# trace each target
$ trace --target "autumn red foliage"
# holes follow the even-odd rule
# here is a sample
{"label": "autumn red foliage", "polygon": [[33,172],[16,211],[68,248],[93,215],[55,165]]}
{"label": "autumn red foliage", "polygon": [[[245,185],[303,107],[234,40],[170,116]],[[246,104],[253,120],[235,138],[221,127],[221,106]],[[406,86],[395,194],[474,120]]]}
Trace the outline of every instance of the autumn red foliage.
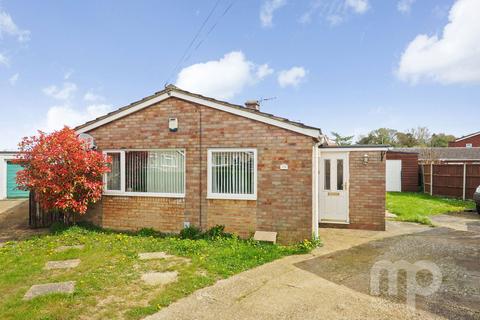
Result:
{"label": "autumn red foliage", "polygon": [[43,209],[49,211],[55,209],[59,210],[68,216],[72,214],[85,214],[89,205],[96,202],[101,198],[103,182],[103,174],[109,171],[109,159],[100,152],[89,149],[85,142],[81,141],[74,130],[64,126],[64,129],[48,134],[39,131],[38,136],[25,137],[19,145],[20,151],[16,161],[25,167],[17,173],[17,183],[21,189],[33,191],[37,201]]}

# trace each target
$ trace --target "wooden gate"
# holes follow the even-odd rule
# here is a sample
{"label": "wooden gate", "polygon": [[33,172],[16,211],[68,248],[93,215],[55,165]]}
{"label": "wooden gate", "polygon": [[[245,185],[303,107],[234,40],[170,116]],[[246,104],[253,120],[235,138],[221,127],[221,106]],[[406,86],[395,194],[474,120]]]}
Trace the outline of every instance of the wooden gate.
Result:
{"label": "wooden gate", "polygon": [[63,221],[63,216],[60,212],[56,211],[45,212],[39,205],[35,200],[34,192],[32,191],[29,196],[29,226],[32,228],[41,228],[50,227],[54,222]]}

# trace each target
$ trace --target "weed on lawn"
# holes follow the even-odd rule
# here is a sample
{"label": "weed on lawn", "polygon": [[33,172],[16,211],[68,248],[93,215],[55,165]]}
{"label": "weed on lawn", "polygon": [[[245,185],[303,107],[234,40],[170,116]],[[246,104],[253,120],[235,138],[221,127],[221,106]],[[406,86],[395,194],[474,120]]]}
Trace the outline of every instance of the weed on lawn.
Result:
{"label": "weed on lawn", "polygon": [[[288,255],[308,252],[315,244],[306,243],[294,246],[284,246],[261,243],[251,240],[242,240],[232,235],[222,236],[223,230],[215,229],[205,236],[195,240],[160,234],[151,230],[143,230],[137,234],[113,232],[96,228],[76,226],[68,228],[56,226],[53,234],[30,239],[25,241],[11,242],[0,248],[0,290],[2,297],[0,304],[0,319],[95,319],[114,318],[137,319],[152,313],[189,294],[218,280]],[[65,281],[76,281],[75,291],[71,295],[55,294],[35,298],[29,301],[21,300],[31,285]],[[151,287],[141,280],[141,274],[148,272],[166,272],[175,270],[178,274],[177,281],[164,286]],[[46,261],[68,260],[66,259],[81,259],[80,265],[72,269],[44,270]],[[159,250],[175,257],[165,259],[149,260],[139,260],[138,254],[144,252],[159,252]],[[75,248],[58,252],[57,247],[70,245],[84,245],[83,249]]]}

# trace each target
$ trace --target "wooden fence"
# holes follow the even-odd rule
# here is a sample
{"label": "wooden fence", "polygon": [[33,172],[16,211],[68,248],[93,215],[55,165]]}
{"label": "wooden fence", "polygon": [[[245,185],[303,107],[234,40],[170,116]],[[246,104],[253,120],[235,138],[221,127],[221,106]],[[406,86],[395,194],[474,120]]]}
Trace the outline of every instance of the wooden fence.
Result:
{"label": "wooden fence", "polygon": [[466,199],[472,199],[475,191],[478,186],[480,186],[480,163],[476,162],[452,162],[448,163],[444,162],[442,163],[424,163],[420,164],[423,177],[423,188],[424,192],[433,195],[445,196]]}
{"label": "wooden fence", "polygon": [[33,191],[31,191],[29,197],[29,226],[32,228],[43,228],[51,226],[55,222],[63,220],[63,215],[60,213],[55,211],[45,212],[38,204],[35,200],[35,197]]}

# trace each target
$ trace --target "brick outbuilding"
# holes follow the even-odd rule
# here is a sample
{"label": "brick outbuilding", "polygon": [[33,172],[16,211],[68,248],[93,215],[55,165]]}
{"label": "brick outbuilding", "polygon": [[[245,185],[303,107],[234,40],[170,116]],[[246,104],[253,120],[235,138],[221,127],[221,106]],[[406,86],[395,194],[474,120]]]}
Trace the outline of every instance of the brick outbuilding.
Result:
{"label": "brick outbuilding", "polygon": [[261,112],[253,101],[244,107],[194,94],[169,85],[164,90],[76,128],[77,133],[92,136],[97,148],[112,157],[112,172],[105,176],[105,188],[103,198],[87,214],[88,219],[104,227],[123,230],[136,230],[142,228],[152,228],[165,232],[178,232],[187,225],[194,225],[204,229],[218,224],[225,225],[227,231],[246,237],[257,231],[273,231],[278,233],[278,240],[286,244],[317,236],[319,224],[344,227],[385,230],[385,147],[358,146],[347,148],[328,146],[328,141],[320,129]]}

